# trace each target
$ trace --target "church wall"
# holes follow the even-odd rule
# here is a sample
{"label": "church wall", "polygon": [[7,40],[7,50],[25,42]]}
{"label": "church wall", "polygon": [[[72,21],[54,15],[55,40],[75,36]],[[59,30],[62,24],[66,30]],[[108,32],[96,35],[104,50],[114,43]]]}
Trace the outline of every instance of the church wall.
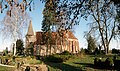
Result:
{"label": "church wall", "polygon": [[78,53],[79,51],[79,44],[78,40],[74,40],[68,39],[67,44],[66,41],[62,43],[65,45],[51,45],[51,50],[50,52],[50,47],[48,50],[48,54],[47,51],[46,53],[47,49],[46,45],[39,45],[35,44],[34,49],[35,47],[34,52],[35,54],[33,55],[42,55],[40,56],[49,55],[51,53],[51,54],[60,53],[64,51],[68,51],[72,53]]}

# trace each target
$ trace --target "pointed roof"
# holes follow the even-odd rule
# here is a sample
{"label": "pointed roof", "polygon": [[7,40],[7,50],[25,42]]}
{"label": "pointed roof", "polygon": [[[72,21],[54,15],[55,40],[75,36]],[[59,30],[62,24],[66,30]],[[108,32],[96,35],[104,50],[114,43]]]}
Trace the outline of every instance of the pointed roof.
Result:
{"label": "pointed roof", "polygon": [[32,21],[30,19],[30,21],[27,34],[29,36],[33,36],[34,34],[32,25]]}
{"label": "pointed roof", "polygon": [[[40,45],[45,45],[46,43],[45,44],[45,39],[43,37],[45,36],[43,34],[47,35],[49,33],[40,32],[36,32],[36,42],[35,42],[37,45],[42,44]],[[68,30],[67,33],[65,30],[63,35],[64,43],[66,40],[64,39],[68,38],[69,39],[78,40],[71,31]],[[61,39],[59,35],[57,36],[58,33],[56,32],[52,32],[51,34],[52,38],[51,36],[52,41],[56,41],[57,39],[57,43],[59,45],[61,45],[61,40],[59,39]],[[50,42],[55,45],[56,43],[56,42]],[[66,34],[67,34],[67,35],[66,36]]]}

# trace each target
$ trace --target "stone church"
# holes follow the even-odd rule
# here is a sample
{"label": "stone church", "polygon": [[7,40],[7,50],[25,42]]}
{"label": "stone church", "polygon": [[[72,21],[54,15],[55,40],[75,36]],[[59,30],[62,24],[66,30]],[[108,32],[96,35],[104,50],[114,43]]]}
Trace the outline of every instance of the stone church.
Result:
{"label": "stone church", "polygon": [[46,41],[44,37],[44,35],[48,35],[48,33],[40,32],[34,32],[33,30],[32,23],[31,20],[28,28],[28,31],[26,35],[26,41],[25,45],[26,43],[25,47],[28,48],[29,48],[29,46],[32,42],[33,44],[34,48],[33,46],[34,52],[33,51],[34,55],[40,55],[42,56],[51,54],[60,53],[64,51],[69,51],[71,53],[78,53],[80,49],[79,47],[79,43],[78,40],[71,31],[66,31],[68,32],[64,31],[63,30],[62,37],[58,34],[60,33],[55,32],[51,32],[49,36],[51,36],[50,39],[53,40],[49,42],[49,44],[44,41]]}

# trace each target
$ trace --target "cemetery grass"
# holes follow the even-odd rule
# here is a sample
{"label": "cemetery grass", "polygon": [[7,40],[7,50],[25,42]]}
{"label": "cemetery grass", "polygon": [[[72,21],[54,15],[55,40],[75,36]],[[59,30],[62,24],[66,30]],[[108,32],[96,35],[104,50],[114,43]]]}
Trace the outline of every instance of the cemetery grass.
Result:
{"label": "cemetery grass", "polygon": [[0,71],[14,71],[16,69],[12,67],[13,68],[10,67],[0,66]]}
{"label": "cemetery grass", "polygon": [[[95,57],[98,57],[103,59],[103,60],[107,58],[107,57],[111,57],[112,59],[113,55],[95,55],[97,56],[93,55],[74,55],[74,56],[65,62],[61,63],[55,63],[47,62],[46,64],[48,65],[49,71],[103,71],[107,69],[96,69],[94,65],[94,61]],[[112,70],[108,70],[106,71],[110,71]]]}

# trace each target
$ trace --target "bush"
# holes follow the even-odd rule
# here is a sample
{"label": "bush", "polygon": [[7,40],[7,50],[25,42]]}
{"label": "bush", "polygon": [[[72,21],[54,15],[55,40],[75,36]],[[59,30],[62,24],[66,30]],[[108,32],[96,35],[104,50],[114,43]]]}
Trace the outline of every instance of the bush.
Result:
{"label": "bush", "polygon": [[105,68],[110,69],[113,67],[114,63],[112,58],[108,58],[104,61],[103,62],[100,58],[96,58],[95,57],[94,62],[95,67],[102,68],[103,68],[107,69]]}
{"label": "bush", "polygon": [[56,57],[53,55],[49,55],[51,56],[48,56],[44,59],[49,62],[60,63],[64,61],[59,57]]}
{"label": "bush", "polygon": [[95,58],[94,61],[94,66],[98,68],[105,68],[105,62],[100,58]]}
{"label": "bush", "polygon": [[113,58],[107,58],[105,61],[105,66],[108,68],[112,67],[114,64],[114,63],[112,59]]}
{"label": "bush", "polygon": [[102,62],[100,58],[95,58],[94,61],[94,65],[97,66],[101,65],[101,61]]}
{"label": "bush", "polygon": [[60,55],[60,57],[63,61],[64,62],[70,58],[71,58],[71,55]]}
{"label": "bush", "polygon": [[69,55],[62,55],[56,54],[54,55],[50,55],[45,58],[45,60],[49,62],[60,63],[64,62],[73,56]]}
{"label": "bush", "polygon": [[120,69],[120,60],[114,60],[114,65],[115,69],[118,69],[116,70]]}
{"label": "bush", "polygon": [[114,54],[119,54],[119,50],[114,48],[112,50],[113,55]]}
{"label": "bush", "polygon": [[65,51],[60,54],[62,55],[70,55],[72,54],[68,51]]}

